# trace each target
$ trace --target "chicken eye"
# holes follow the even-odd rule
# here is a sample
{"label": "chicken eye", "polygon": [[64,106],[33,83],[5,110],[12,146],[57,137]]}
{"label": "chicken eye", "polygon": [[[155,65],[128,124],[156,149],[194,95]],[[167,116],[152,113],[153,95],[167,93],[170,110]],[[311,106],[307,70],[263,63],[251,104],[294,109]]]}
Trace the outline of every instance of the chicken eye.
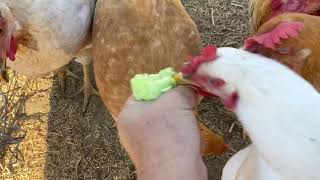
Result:
{"label": "chicken eye", "polygon": [[286,47],[281,47],[283,48],[278,48],[278,52],[281,54],[289,54],[290,50],[290,48]]}
{"label": "chicken eye", "polygon": [[208,80],[210,84],[217,88],[219,88],[225,85],[226,82],[224,80],[217,78],[211,78]]}

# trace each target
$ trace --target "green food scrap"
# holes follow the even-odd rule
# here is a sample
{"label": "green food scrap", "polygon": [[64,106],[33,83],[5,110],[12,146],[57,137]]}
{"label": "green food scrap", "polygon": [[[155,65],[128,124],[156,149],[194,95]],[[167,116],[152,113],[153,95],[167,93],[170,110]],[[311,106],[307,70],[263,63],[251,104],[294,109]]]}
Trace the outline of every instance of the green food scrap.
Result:
{"label": "green food scrap", "polygon": [[131,88],[134,96],[136,100],[143,101],[150,101],[154,100],[158,98],[164,93],[170,90],[176,86],[176,82],[174,78],[173,77],[176,73],[173,68],[168,67],[162,70],[157,74],[138,74],[133,77],[130,82],[131,84]]}

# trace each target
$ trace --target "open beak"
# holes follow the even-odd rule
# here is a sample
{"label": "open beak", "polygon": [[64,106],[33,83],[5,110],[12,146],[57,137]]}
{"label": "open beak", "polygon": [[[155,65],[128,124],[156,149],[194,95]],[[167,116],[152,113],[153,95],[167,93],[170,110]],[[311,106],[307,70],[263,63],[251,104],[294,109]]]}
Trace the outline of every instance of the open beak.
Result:
{"label": "open beak", "polygon": [[203,96],[212,97],[218,97],[218,96],[207,91],[206,91],[198,85],[189,80],[185,79],[181,73],[179,73],[175,75],[174,78],[178,86],[179,85],[184,85],[189,87],[193,89],[199,94]]}
{"label": "open beak", "polygon": [[221,99],[225,106],[227,108],[231,110],[235,108],[237,104],[239,97],[238,93],[237,92],[233,86],[229,85],[223,85],[223,87],[213,88],[209,91],[206,89],[210,89],[210,87],[206,87],[206,84],[198,84],[191,81],[187,79],[185,79],[181,73],[174,75],[174,77],[177,84],[178,85],[185,85],[192,88],[193,89],[200,95],[206,97],[215,97]]}

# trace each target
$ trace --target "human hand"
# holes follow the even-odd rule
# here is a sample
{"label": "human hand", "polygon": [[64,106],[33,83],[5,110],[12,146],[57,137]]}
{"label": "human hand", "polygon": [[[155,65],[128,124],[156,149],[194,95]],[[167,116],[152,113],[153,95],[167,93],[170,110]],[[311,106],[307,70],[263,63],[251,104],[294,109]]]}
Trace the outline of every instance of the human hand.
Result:
{"label": "human hand", "polygon": [[[197,102],[195,94],[191,89],[184,87],[178,87],[161,96],[158,100],[151,102],[138,102],[130,98],[117,119],[117,125],[119,132],[120,139],[123,145],[136,166],[138,178],[155,179],[173,179],[172,174],[178,179],[206,179],[206,169],[202,160],[200,150],[200,138],[196,120],[193,113],[193,109]],[[161,177],[159,177],[159,172]]]}

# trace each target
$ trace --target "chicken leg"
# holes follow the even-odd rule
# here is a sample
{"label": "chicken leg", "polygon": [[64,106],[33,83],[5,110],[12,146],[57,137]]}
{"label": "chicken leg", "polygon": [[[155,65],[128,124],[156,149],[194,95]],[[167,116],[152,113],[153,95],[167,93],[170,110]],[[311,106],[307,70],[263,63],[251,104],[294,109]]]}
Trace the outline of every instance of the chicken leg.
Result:
{"label": "chicken leg", "polygon": [[91,48],[87,48],[83,50],[82,50],[79,55],[75,59],[75,61],[81,63],[81,64],[83,68],[83,76],[84,74],[83,81],[83,85],[78,92],[77,91],[73,97],[74,97],[81,93],[82,91],[84,94],[84,99],[81,111],[84,113],[86,112],[90,97],[93,95],[99,96],[99,92],[95,89],[90,80],[90,64],[92,61],[92,50]]}
{"label": "chicken leg", "polygon": [[80,79],[79,76],[78,76],[72,72],[71,72],[67,66],[62,67],[64,68],[59,69],[57,73],[58,79],[58,80],[60,87],[62,95],[63,96],[65,97],[66,95],[65,90],[66,92],[66,78],[69,77],[79,80]]}

